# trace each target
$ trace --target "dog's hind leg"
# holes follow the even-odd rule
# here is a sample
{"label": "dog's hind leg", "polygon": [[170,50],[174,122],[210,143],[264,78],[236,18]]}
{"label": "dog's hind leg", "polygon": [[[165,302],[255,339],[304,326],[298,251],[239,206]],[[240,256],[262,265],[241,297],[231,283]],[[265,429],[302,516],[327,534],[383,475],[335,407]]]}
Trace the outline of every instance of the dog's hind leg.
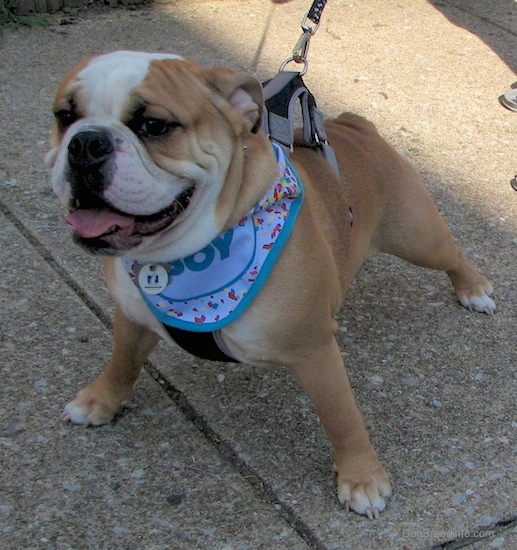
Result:
{"label": "dog's hind leg", "polygon": [[96,380],[79,392],[73,400],[66,405],[62,415],[64,419],[78,424],[89,425],[102,425],[110,422],[120,410],[131,398],[133,387],[141,371],[143,364],[156,345],[160,338],[156,334],[145,327],[129,320],[118,305],[115,309],[114,322],[114,350],[110,361],[106,369]]}
{"label": "dog's hind leg", "polygon": [[460,303],[469,309],[490,314],[495,311],[496,305],[490,296],[494,292],[491,283],[477,271],[467,259],[451,235],[447,225],[438,210],[433,200],[417,174],[410,166],[406,164],[403,182],[396,185],[396,192],[391,196],[387,207],[389,211],[381,225],[376,244],[380,251],[395,255],[416,265],[446,272],[452,283]]}

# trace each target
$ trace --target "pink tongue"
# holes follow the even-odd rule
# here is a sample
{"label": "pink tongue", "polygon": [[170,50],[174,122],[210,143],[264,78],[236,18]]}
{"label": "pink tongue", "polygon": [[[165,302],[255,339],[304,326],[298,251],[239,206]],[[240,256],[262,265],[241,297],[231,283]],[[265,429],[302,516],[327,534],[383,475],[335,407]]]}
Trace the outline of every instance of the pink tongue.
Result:
{"label": "pink tongue", "polygon": [[134,217],[126,216],[107,210],[85,209],[81,209],[73,212],[65,217],[66,221],[73,226],[79,235],[86,238],[90,238],[97,237],[107,232],[109,228],[115,225],[121,228],[126,228],[131,226],[134,222]]}

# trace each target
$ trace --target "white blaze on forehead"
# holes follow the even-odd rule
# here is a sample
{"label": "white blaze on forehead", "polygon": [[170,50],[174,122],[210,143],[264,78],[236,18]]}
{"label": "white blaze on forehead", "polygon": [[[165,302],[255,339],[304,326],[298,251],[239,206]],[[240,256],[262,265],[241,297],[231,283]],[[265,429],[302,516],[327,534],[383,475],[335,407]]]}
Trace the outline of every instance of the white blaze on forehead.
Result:
{"label": "white blaze on forehead", "polygon": [[130,90],[141,83],[145,79],[152,61],[167,59],[174,59],[183,60],[181,56],[173,54],[151,53],[127,51],[118,51],[95,57],[89,63],[77,76],[82,89],[86,92],[89,112],[88,116],[100,117],[107,114],[119,119],[126,102]]}

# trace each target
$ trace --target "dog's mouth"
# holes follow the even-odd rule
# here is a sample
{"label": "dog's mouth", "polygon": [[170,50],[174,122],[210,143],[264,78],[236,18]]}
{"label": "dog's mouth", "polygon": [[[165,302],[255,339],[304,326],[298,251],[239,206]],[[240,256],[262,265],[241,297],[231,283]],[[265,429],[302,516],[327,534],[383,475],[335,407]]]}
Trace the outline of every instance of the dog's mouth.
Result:
{"label": "dog's mouth", "polygon": [[76,199],[74,209],[64,218],[75,229],[74,240],[92,250],[110,249],[121,250],[128,250],[140,244],[145,237],[153,236],[171,226],[174,222],[188,207],[194,192],[194,185],[183,192],[166,208],[154,214],[146,216],[128,214],[117,210],[97,196],[86,199]]}

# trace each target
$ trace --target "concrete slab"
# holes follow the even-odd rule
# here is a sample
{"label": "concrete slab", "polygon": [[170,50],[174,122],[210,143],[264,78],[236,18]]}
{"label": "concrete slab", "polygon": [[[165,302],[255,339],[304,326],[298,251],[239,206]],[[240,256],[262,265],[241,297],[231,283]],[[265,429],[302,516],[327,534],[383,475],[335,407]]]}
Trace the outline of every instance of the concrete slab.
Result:
{"label": "concrete slab", "polygon": [[0,445],[2,460],[0,475],[0,527],[3,549],[150,548],[154,549],[215,548],[308,548],[293,528],[289,527],[276,509],[261,497],[243,477],[185,417],[149,375],[143,375],[131,406],[131,414],[123,415],[113,424],[97,430],[81,430],[60,420],[60,409],[68,397],[92,378],[110,348],[110,332],[3,215],[0,219],[0,239],[2,247],[0,297],[1,302],[2,346],[1,370],[4,381],[0,389]]}
{"label": "concrete slab", "polygon": [[[369,261],[353,285],[340,319],[340,341],[356,393],[370,424],[372,438],[394,480],[395,495],[378,522],[343,513],[335,499],[329,447],[309,402],[286,372],[257,371],[243,366],[206,363],[164,346],[152,356],[154,373],[168,389],[180,412],[145,374],[138,386],[135,404],[115,425],[98,430],[84,430],[59,423],[59,406],[101,369],[109,354],[109,336],[101,323],[113,307],[96,270],[98,262],[72,247],[43,165],[53,92],[63,73],[85,54],[120,48],[178,51],[210,65],[222,64],[253,71],[261,78],[273,76],[298,39],[300,18],[309,6],[305,0],[279,5],[248,0],[167,2],[143,10],[88,12],[46,29],[17,29],[7,33],[0,51],[2,131],[0,173],[2,200],[15,229],[3,231],[4,243],[18,243],[22,260],[3,244],[7,260],[18,269],[16,280],[4,278],[6,289],[24,288],[23,297],[4,299],[41,315],[36,336],[25,311],[2,310],[15,324],[3,341],[7,385],[3,441],[9,454],[5,501],[1,509],[13,549],[33,542],[47,548],[101,548],[122,541],[134,548],[293,548],[302,543],[315,548],[461,548],[516,548],[516,421],[514,403],[517,355],[512,328],[516,323],[515,256],[517,244],[517,196],[508,183],[517,170],[515,143],[516,115],[502,108],[496,100],[515,80],[515,3],[407,0],[362,2],[333,0],[329,2],[309,53],[310,66],[306,81],[329,116],[348,108],[366,116],[418,167],[460,244],[495,285],[499,311],[491,318],[468,313],[457,305],[446,278],[382,256]],[[79,320],[61,306],[66,303],[81,311]],[[32,271],[43,271],[49,286],[35,280]],[[191,456],[203,456],[203,468],[196,470]],[[228,501],[220,514],[214,501]],[[171,534],[180,532],[186,537],[176,542]],[[88,319],[88,332],[83,333],[83,317]],[[199,488],[206,482],[210,499]],[[54,321],[44,328],[45,314]],[[91,526],[86,543],[81,537]]]}

